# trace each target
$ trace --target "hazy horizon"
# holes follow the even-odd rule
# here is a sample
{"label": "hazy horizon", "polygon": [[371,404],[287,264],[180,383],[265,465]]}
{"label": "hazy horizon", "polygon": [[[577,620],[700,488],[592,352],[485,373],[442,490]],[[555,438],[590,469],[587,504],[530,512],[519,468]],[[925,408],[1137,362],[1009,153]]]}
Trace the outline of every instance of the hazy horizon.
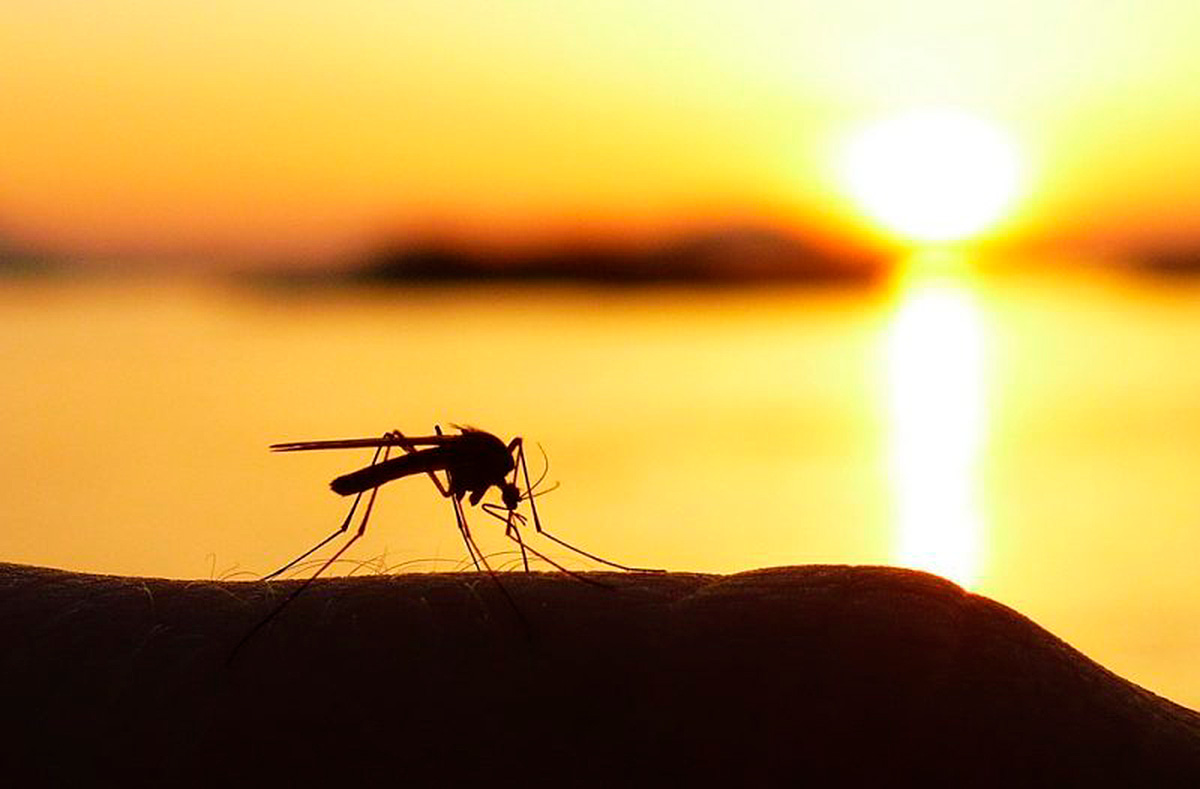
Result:
{"label": "hazy horizon", "polygon": [[877,2],[750,6],[715,3],[606,4],[602,9],[540,2],[393,4],[361,0],[338,5],[182,2],[156,6],[115,0],[47,4],[20,0],[0,11],[0,66],[7,76],[0,130],[0,234],[13,243],[75,258],[328,260],[394,237],[438,235],[483,244],[537,244],[563,237],[639,239],[705,226],[760,224],[802,234],[811,230],[866,245],[904,242],[852,198],[837,161],[848,141],[875,122],[912,110],[950,108],[980,118],[1004,135],[1018,155],[1019,182],[1003,212],[973,235],[981,242],[1087,250],[1200,245],[1200,140],[1191,132],[1200,122],[1200,61],[1184,31],[1200,29],[1200,7],[1161,2],[1078,5],[1064,0],[983,5],[930,0],[898,6]]}

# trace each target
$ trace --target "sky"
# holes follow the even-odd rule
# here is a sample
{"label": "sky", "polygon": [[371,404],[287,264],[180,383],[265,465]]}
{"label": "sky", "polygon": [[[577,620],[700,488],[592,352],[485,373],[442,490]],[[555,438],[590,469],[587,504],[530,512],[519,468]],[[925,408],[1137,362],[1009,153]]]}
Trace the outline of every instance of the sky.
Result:
{"label": "sky", "polygon": [[1026,244],[1145,245],[1200,243],[1200,54],[1194,49],[1200,3],[1044,0],[994,2],[826,0],[807,2],[437,2],[213,0],[5,0],[0,18],[0,236],[72,254],[258,256],[300,259],[336,256],[383,234],[432,232],[501,241],[535,241],[578,233],[637,236],[708,224],[749,222],[869,234],[879,229],[847,195],[836,166],[839,149],[863,126],[914,109],[946,106],[984,119],[1011,139],[1023,162],[1021,192],[986,234]]}

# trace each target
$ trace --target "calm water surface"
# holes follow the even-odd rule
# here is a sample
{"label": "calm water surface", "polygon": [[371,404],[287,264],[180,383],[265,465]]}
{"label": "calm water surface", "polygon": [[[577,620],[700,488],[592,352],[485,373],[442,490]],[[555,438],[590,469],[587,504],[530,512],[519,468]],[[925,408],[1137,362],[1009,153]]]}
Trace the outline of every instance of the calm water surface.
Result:
{"label": "calm water surface", "polygon": [[[1184,704],[1200,708],[1200,596],[1195,559],[1200,549],[1200,288],[1095,276],[1023,274],[984,280],[914,278],[889,292],[750,290],[431,289],[283,294],[192,283],[0,283],[0,434],[8,525],[0,535],[0,559],[88,571],[180,577],[248,577],[270,571],[337,527],[345,504],[326,489],[329,478],[367,461],[361,452],[271,456],[264,447],[271,441],[372,435],[394,427],[414,432],[458,421],[543,445],[560,488],[539,500],[545,521],[559,534],[612,559],[672,569],[718,572],[813,562],[900,564],[931,569],[1016,608],[1114,670]],[[422,479],[385,487],[371,528],[342,572],[460,568],[464,555],[449,508]],[[513,559],[496,525],[477,513],[474,531],[499,566]]]}

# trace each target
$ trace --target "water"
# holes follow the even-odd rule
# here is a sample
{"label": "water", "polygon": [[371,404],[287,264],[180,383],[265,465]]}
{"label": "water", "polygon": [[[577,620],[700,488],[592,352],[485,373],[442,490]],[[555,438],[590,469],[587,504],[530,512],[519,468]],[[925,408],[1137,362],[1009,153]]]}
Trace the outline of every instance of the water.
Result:
{"label": "water", "polygon": [[[1200,707],[1200,600],[1193,566],[1200,544],[1200,289],[1084,274],[1025,275],[980,280],[915,276],[893,291],[480,288],[280,294],[192,282],[11,282],[0,285],[0,356],[9,375],[0,383],[0,435],[8,526],[0,535],[0,559],[87,571],[194,578],[268,573],[340,523],[345,502],[327,491],[327,480],[366,461],[364,453],[269,454],[272,441],[373,435],[394,426],[414,433],[458,421],[544,445],[558,489],[540,500],[543,516],[557,533],[597,553],[631,563],[713,573],[814,562],[901,564],[935,570],[1025,613],[1109,668],[1179,702]],[[449,508],[425,480],[411,478],[383,489],[372,528],[340,571],[435,570],[461,566],[464,554]],[[476,513],[474,529],[497,565],[513,560],[495,523]]]}

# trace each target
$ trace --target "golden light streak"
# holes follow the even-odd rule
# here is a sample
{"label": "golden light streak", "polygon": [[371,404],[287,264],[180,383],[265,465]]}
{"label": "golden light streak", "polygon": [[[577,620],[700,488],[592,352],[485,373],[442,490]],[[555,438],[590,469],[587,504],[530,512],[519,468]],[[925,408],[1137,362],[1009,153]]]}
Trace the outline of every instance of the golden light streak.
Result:
{"label": "golden light streak", "polygon": [[984,332],[979,308],[967,286],[950,278],[917,280],[904,286],[886,338],[887,394],[890,427],[889,470],[894,495],[898,536],[894,555],[898,564],[927,570],[968,586],[978,578],[984,523],[977,500],[979,454],[985,439],[987,417],[984,386]]}

